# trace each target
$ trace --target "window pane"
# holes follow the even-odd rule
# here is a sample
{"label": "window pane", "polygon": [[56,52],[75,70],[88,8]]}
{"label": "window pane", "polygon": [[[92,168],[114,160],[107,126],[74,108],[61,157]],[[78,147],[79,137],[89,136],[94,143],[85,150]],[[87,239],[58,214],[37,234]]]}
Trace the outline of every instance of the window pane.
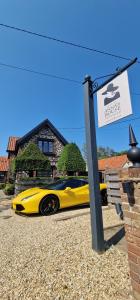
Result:
{"label": "window pane", "polygon": [[41,152],[42,150],[43,152],[42,145],[42,141],[40,139],[38,142],[38,146]]}
{"label": "window pane", "polygon": [[48,144],[49,148],[48,146],[49,150],[48,148],[49,151],[47,151],[52,153],[53,151],[53,142],[49,142]]}
{"label": "window pane", "polygon": [[72,179],[68,181],[68,187],[75,188],[82,187],[84,185],[88,184],[88,182],[81,180]]}
{"label": "window pane", "polygon": [[48,152],[48,142],[46,141],[44,141],[44,146],[43,144],[44,148],[43,146],[43,152],[46,153]]}
{"label": "window pane", "polygon": [[38,146],[40,150],[44,153],[52,153],[53,151],[53,142],[52,141],[40,140],[38,142]]}

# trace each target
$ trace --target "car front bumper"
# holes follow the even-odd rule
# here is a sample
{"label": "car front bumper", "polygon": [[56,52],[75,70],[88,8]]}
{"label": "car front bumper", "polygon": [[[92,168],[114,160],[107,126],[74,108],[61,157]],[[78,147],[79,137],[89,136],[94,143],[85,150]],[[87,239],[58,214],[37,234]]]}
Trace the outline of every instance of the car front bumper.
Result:
{"label": "car front bumper", "polygon": [[18,212],[27,214],[38,213],[39,211],[38,207],[34,205],[31,204],[33,203],[28,203],[28,200],[27,202],[25,201],[13,201],[12,205],[12,209],[16,211],[14,212]]}
{"label": "car front bumper", "polygon": [[20,212],[22,212],[23,211],[24,213],[25,207],[21,204],[13,204],[12,207],[15,211]]}

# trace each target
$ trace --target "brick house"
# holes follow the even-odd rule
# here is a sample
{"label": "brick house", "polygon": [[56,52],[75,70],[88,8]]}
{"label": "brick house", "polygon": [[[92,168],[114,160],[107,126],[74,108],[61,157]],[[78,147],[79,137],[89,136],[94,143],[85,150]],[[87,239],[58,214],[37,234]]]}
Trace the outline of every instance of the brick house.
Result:
{"label": "brick house", "polygon": [[128,167],[132,166],[132,164],[128,159],[126,154],[123,155],[110,157],[109,157],[102,159],[98,160],[98,168],[100,173],[102,177],[103,179],[105,174],[105,173],[107,170],[116,169],[128,168]]}
{"label": "brick house", "polygon": [[[68,143],[66,140],[47,118],[46,120],[45,120],[26,134],[22,137],[18,137],[10,136],[9,139],[7,149],[9,162],[23,149],[26,147],[29,142],[32,142],[36,144],[43,153],[47,156],[50,161],[51,167],[51,171],[53,178],[56,174],[57,170],[57,163],[62,151],[64,146]],[[45,170],[40,174],[36,174],[39,176],[45,176],[46,174]]]}
{"label": "brick house", "polygon": [[7,157],[2,156],[1,158],[0,156],[0,183],[6,182],[8,169],[9,167],[9,161]]}

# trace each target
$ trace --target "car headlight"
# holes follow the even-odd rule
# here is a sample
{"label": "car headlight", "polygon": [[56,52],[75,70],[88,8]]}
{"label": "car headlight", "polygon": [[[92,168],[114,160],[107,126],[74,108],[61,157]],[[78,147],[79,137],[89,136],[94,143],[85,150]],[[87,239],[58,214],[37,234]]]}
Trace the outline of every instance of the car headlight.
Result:
{"label": "car headlight", "polygon": [[22,198],[21,201],[26,200],[34,196],[40,192],[36,192],[38,193],[35,193],[29,196]]}

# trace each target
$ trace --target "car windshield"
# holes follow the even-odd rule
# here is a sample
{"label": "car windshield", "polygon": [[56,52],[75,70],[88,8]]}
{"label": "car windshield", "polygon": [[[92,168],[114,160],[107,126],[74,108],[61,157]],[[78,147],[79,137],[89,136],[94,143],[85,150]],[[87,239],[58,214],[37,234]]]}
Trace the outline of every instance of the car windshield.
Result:
{"label": "car windshield", "polygon": [[61,190],[65,189],[68,185],[66,184],[68,184],[68,180],[59,180],[54,183],[47,185],[46,189],[53,190]]}
{"label": "car windshield", "polygon": [[73,188],[71,189],[81,187],[89,183],[87,182],[89,181],[85,180],[73,179],[75,178],[71,179],[61,179],[53,183],[46,186],[46,189],[51,190],[63,190],[67,188],[68,187]]}

